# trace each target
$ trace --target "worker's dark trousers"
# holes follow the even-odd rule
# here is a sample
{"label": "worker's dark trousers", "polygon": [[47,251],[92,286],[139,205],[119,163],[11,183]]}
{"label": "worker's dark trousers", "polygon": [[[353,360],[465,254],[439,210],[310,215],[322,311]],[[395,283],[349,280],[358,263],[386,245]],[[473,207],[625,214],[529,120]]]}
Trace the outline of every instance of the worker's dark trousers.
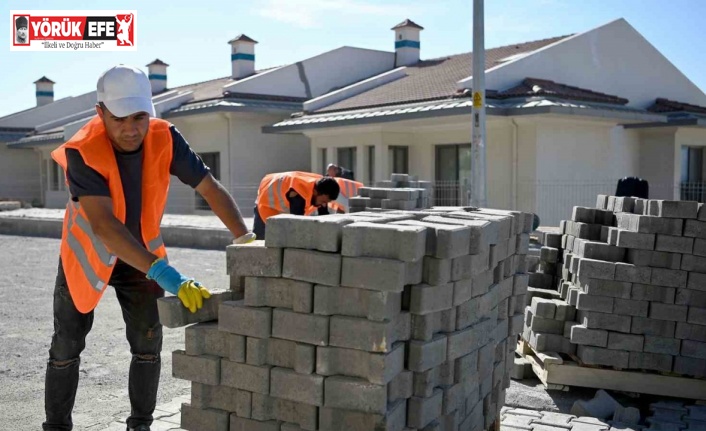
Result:
{"label": "worker's dark trousers", "polygon": [[257,237],[258,240],[264,240],[266,232],[266,226],[259,213],[256,205],[254,208],[253,228],[253,232]]}
{"label": "worker's dark trousers", "polygon": [[[159,322],[156,299],[165,295],[164,291],[154,282],[146,279],[144,274],[118,260],[109,284],[115,288],[115,293],[120,304],[126,327],[126,334],[132,356],[129,372],[129,394],[131,405],[131,414],[127,421],[128,428],[134,428],[141,424],[152,425],[161,368],[160,355],[162,347],[162,327]],[[71,298],[62,266],[60,261],[55,285],[53,305],[54,313],[54,332],[49,353],[45,385],[45,401],[46,421],[43,425],[43,430],[72,430],[72,414],[79,378],[80,355],[85,346],[85,339],[92,326],[94,313],[82,314],[76,309]],[[111,300],[112,293],[107,291],[104,300]]]}

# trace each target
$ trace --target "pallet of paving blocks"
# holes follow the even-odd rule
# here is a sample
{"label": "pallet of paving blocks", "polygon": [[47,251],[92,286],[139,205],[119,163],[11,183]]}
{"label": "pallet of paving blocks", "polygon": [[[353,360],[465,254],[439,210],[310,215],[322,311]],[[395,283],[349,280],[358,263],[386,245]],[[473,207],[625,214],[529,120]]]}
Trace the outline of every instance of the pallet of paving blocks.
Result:
{"label": "pallet of paving blocks", "polygon": [[415,178],[405,174],[391,174],[391,181],[381,181],[377,183],[375,187],[361,187],[358,191],[358,196],[354,197],[349,200],[351,213],[355,213],[371,209],[410,210],[429,208],[431,199],[432,184],[428,181],[419,181]]}
{"label": "pallet of paving blocks", "polygon": [[[364,431],[440,430],[483,430],[495,424],[504,401],[517,338],[525,318],[516,302],[526,293],[528,277],[523,268],[532,215],[518,212],[485,209],[473,211],[437,208],[426,212],[366,212],[316,217],[279,216],[268,219],[267,241],[227,247],[228,272],[234,277],[236,290],[218,305],[217,321],[199,323],[186,327],[186,349],[173,352],[173,376],[192,381],[191,402],[182,407],[182,428],[193,431],[256,430],[339,430]],[[184,322],[178,302],[164,300],[165,321],[173,310],[178,319],[172,327]]]}
{"label": "pallet of paving blocks", "polygon": [[[534,297],[526,310],[526,325],[522,336],[536,352],[555,352],[573,355],[577,362],[583,365],[706,379],[706,209],[697,202],[634,199],[629,197],[599,196],[596,208],[574,207],[572,220],[562,222],[564,267],[559,299]],[[625,390],[641,392],[639,386]]]}

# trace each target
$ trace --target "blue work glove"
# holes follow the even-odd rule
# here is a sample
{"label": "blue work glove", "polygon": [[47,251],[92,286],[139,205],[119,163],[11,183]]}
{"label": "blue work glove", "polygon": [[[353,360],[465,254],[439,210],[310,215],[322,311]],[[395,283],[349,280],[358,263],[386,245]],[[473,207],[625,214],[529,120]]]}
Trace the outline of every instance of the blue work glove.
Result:
{"label": "blue work glove", "polygon": [[184,306],[194,313],[203,306],[203,299],[210,298],[210,292],[205,288],[191,278],[187,278],[170,265],[164,259],[158,259],[152,264],[146,278],[156,281],[164,290],[177,296],[181,301]]}

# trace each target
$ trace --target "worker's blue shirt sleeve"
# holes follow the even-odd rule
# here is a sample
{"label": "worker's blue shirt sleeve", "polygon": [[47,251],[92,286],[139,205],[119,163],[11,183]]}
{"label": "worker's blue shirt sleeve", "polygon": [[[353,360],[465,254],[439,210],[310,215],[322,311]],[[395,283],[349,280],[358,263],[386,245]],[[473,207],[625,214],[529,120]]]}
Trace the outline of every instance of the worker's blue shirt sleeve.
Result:
{"label": "worker's blue shirt sleeve", "polygon": [[95,170],[86,165],[79,151],[75,149],[66,148],[67,166],[67,175],[69,186],[69,190],[72,200],[76,202],[83,196],[99,196],[110,197],[110,190],[106,179]]}
{"label": "worker's blue shirt sleeve", "polygon": [[305,215],[305,211],[306,207],[304,198],[297,194],[296,196],[292,197],[289,196],[292,189],[287,192],[287,199],[289,203],[290,207],[290,214],[297,215]]}
{"label": "worker's blue shirt sleeve", "polygon": [[170,168],[170,173],[178,178],[182,182],[194,188],[200,183],[209,172],[210,168],[204,163],[200,156],[193,151],[181,133],[177,130],[175,126],[171,124],[170,129],[173,142],[173,156]]}

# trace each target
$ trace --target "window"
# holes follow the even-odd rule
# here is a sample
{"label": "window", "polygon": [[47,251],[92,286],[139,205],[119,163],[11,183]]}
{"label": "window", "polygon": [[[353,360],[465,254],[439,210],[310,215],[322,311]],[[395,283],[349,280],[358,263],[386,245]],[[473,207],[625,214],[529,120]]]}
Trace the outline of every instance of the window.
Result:
{"label": "window", "polygon": [[47,160],[48,167],[48,171],[49,191],[66,191],[65,177],[63,169],[52,159]]}
{"label": "window", "polygon": [[337,148],[337,165],[339,166],[355,172],[356,168],[357,156],[357,147],[348,147],[344,148]]}
{"label": "window", "polygon": [[457,145],[440,145],[436,147],[436,174],[435,191],[434,196],[436,205],[459,205],[463,204],[468,185],[471,179],[471,144],[459,144]]}
{"label": "window", "polygon": [[689,147],[681,146],[681,194],[680,198],[683,200],[690,200],[702,202],[706,201],[706,189],[703,183],[703,148],[695,147]]}
{"label": "window", "polygon": [[368,185],[373,186],[375,178],[375,146],[367,146],[368,158]]}
{"label": "window", "polygon": [[[220,180],[220,152],[210,152],[208,153],[200,153],[199,155],[205,164],[210,168],[210,172],[215,179]],[[196,192],[196,210],[209,210],[210,208],[208,204],[198,192]]]}
{"label": "window", "polygon": [[409,174],[408,159],[408,146],[389,146],[389,163],[390,173]]}

